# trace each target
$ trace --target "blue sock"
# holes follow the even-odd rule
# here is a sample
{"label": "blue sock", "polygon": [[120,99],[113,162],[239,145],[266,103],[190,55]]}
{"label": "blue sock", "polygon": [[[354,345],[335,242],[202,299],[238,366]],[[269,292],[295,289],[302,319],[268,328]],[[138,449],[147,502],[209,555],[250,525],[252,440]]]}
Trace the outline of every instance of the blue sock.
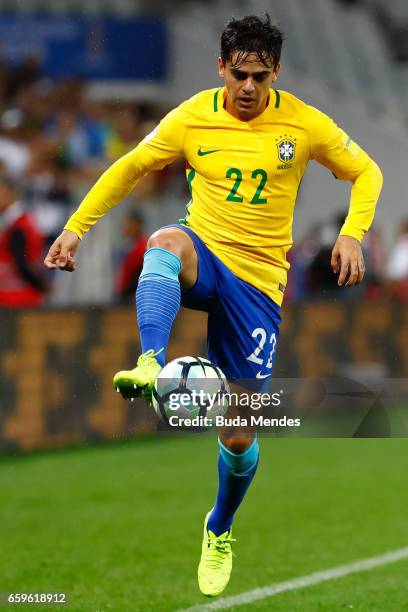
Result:
{"label": "blue sock", "polygon": [[152,349],[156,352],[162,350],[155,359],[164,367],[167,346],[172,325],[180,307],[180,285],[178,276],[181,270],[181,262],[178,256],[166,250],[159,248],[151,248],[145,252],[143,269],[141,274],[136,292],[137,320],[140,333],[142,352]]}
{"label": "blue sock", "polygon": [[257,439],[255,439],[251,446],[242,454],[238,454],[234,453],[225,447],[219,439],[220,451],[218,462],[219,486],[216,502],[213,510],[209,518],[207,528],[212,531],[215,535],[219,535],[228,531],[231,527],[235,513],[241,503],[254,476],[258,465],[259,453],[259,448]]}

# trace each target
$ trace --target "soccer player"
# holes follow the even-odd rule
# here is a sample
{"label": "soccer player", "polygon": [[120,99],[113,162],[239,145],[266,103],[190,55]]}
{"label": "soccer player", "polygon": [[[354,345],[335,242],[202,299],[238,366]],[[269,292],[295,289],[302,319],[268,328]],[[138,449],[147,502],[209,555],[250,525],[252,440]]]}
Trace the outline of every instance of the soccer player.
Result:
{"label": "soccer player", "polygon": [[[222,34],[218,69],[225,86],[200,92],[169,113],[141,143],[106,171],[85,198],[51,248],[45,260],[46,266],[71,271],[75,269],[75,254],[82,238],[92,225],[130,192],[141,177],[152,170],[160,169],[180,157],[186,158],[186,175],[192,193],[185,219],[176,225],[159,229],[150,237],[136,294],[138,325],[142,349],[136,368],[115,374],[114,385],[126,397],[142,393],[147,397],[164,363],[172,324],[181,304],[208,312],[208,354],[232,382],[250,378],[262,390],[271,375],[279,329],[280,313],[288,269],[286,255],[292,244],[291,231],[297,192],[308,162],[313,159],[326,166],[337,178],[352,182],[349,212],[332,251],[331,267],[338,276],[338,285],[348,287],[363,281],[364,269],[361,242],[372,221],[382,182],[382,175],[376,163],[327,116],[288,93],[274,88],[280,69],[282,34],[266,14],[264,18],[251,16],[229,21]],[[256,473],[259,451],[257,439],[251,432],[220,433],[218,466],[219,486],[214,508],[206,515],[201,559],[198,572],[199,587],[205,595],[214,596],[222,592],[229,580],[232,565],[231,530],[234,515]]]}

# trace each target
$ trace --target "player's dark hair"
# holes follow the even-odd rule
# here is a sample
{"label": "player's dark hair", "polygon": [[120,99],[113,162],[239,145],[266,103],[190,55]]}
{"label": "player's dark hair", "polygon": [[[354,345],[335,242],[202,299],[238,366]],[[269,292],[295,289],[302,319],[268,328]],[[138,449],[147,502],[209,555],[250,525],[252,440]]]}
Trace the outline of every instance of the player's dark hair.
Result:
{"label": "player's dark hair", "polygon": [[283,38],[283,33],[276,25],[272,24],[269,14],[265,12],[264,17],[252,16],[247,16],[240,19],[233,19],[226,24],[221,36],[221,58],[224,64],[228,61],[231,61],[232,54],[237,51],[238,53],[235,64],[235,66],[241,64],[249,53],[255,53],[258,57],[259,61],[266,66],[271,62],[274,69],[280,60]]}

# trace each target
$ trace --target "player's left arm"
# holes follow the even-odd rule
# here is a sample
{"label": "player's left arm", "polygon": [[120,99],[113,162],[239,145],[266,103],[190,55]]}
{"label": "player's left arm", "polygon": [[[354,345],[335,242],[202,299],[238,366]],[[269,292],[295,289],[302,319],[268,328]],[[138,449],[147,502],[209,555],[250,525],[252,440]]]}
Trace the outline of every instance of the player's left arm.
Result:
{"label": "player's left arm", "polygon": [[383,180],[381,171],[377,164],[342,130],[328,117],[312,108],[312,128],[310,133],[311,143],[311,157],[329,168],[337,179],[352,181],[352,187],[348,214],[332,251],[331,265],[334,272],[339,274],[338,285],[352,286],[361,282],[364,276],[365,267],[361,244],[364,236],[370,227],[374,217],[376,205],[381,191]]}

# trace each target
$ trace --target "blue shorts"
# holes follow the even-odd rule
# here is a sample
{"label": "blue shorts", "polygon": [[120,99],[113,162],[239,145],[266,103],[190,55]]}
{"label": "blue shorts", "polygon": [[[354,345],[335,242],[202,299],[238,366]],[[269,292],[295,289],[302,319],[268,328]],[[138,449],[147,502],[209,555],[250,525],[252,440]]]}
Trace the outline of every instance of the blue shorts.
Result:
{"label": "blue shorts", "polygon": [[257,390],[265,390],[269,387],[271,375],[276,353],[276,346],[279,334],[280,314],[280,307],[258,289],[237,277],[216,257],[193,231],[185,226],[175,226],[189,235],[193,241],[198,259],[198,277],[194,286],[182,292],[181,302],[185,307],[209,312],[208,323],[207,346],[209,359],[221,368],[228,379]]}

